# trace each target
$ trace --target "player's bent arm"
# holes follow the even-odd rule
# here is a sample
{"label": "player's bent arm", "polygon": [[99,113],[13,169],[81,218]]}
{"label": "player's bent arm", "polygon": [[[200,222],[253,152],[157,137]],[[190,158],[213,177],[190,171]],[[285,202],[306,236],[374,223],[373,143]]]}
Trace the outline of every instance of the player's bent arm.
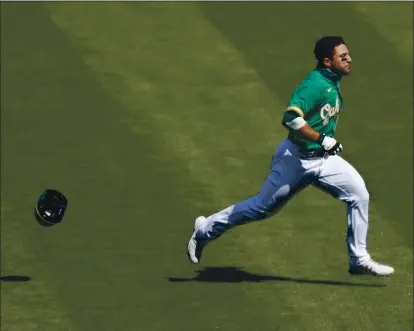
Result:
{"label": "player's bent arm", "polygon": [[303,117],[299,115],[297,111],[288,110],[284,115],[282,122],[284,126],[292,131],[297,135],[311,141],[316,141],[320,136],[319,132],[315,130],[307,123]]}
{"label": "player's bent arm", "polygon": [[306,139],[317,142],[319,144],[327,151],[332,155],[334,155],[342,151],[342,145],[336,141],[337,140],[333,138],[320,133],[312,128],[310,125],[305,122],[305,125],[304,125],[299,129],[295,131],[296,134],[305,138]]}
{"label": "player's bent arm", "polygon": [[316,142],[322,146],[326,151],[335,151],[334,155],[335,154],[342,150],[342,145],[338,143],[335,139],[324,135],[315,130],[307,123],[303,117],[299,116],[298,112],[289,110],[284,114],[282,124],[292,131],[299,137],[302,137],[308,140]]}
{"label": "player's bent arm", "polygon": [[294,131],[295,135],[299,136],[311,141],[317,142],[318,140],[318,138],[322,135],[317,131],[315,130],[305,121],[304,125],[300,128]]}

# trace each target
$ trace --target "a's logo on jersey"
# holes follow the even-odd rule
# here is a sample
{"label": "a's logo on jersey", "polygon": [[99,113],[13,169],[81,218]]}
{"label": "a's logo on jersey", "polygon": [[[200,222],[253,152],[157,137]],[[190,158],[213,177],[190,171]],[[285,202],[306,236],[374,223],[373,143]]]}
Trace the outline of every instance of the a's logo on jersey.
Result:
{"label": "a's logo on jersey", "polygon": [[328,103],[323,106],[320,111],[320,115],[323,120],[323,124],[324,126],[327,125],[331,118],[337,115],[341,110],[339,106],[339,100],[337,96],[335,107],[333,107]]}

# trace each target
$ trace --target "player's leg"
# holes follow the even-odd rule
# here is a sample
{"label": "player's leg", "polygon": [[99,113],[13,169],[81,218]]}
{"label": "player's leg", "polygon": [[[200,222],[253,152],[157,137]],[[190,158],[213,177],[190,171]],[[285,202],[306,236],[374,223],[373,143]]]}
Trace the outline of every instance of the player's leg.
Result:
{"label": "player's leg", "polygon": [[[192,238],[190,240],[188,249],[191,262],[197,263],[199,259],[203,246],[207,243],[218,238],[226,231],[231,228],[253,221],[266,219],[277,212],[286,204],[289,199],[310,183],[311,179],[309,174],[310,170],[307,163],[303,163],[297,155],[297,148],[289,143],[282,143],[277,150],[272,161],[271,171],[257,195],[246,200],[239,202],[224,209],[206,218],[202,217],[197,218]],[[197,251],[194,250],[197,245]]]}
{"label": "player's leg", "polygon": [[202,216],[196,219],[193,234],[188,244],[188,255],[192,263],[198,263],[201,257],[202,250],[206,244],[218,238],[229,229],[252,221],[263,220],[274,214],[284,206],[290,197],[296,193],[300,187],[294,178],[290,184],[289,182],[290,172],[287,168],[286,171],[281,173],[277,173],[273,171],[269,174],[259,193],[255,196],[230,206],[206,218]]}
{"label": "player's leg", "polygon": [[323,161],[320,173],[314,183],[314,185],[335,197],[343,201],[347,204],[347,216],[348,226],[346,239],[348,250],[350,268],[350,272],[358,270],[363,271],[368,271],[377,274],[388,274],[393,272],[392,268],[376,264],[371,258],[367,250],[368,215],[369,209],[369,194],[364,181],[361,176],[353,166],[339,156],[331,156]]}
{"label": "player's leg", "polygon": [[286,168],[279,172],[273,171],[269,174],[260,191],[257,195],[228,207],[206,218],[206,221],[201,224],[199,229],[198,238],[202,240],[212,240],[218,238],[227,230],[239,225],[245,224],[251,221],[263,220],[277,213],[298,190],[305,187],[309,182],[304,181],[300,178],[294,177],[296,174],[290,169]]}

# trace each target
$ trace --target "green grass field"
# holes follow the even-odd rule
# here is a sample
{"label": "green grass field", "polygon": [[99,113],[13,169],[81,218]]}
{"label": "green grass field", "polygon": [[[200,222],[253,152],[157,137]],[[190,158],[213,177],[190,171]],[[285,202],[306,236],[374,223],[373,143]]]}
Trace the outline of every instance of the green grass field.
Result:
{"label": "green grass field", "polygon": [[[381,2],[302,3],[296,2],[209,2],[44,2],[1,2],[1,236],[1,331],[411,331],[413,327],[413,142],[413,3]],[[354,277],[347,274],[346,233],[346,208],[342,203],[313,188],[306,189],[273,218],[233,229],[206,249],[201,265],[190,265],[184,252],[196,216],[207,215],[257,193],[267,173],[274,148],[287,134],[279,123],[293,89],[315,65],[312,53],[314,42],[326,33],[343,35],[354,58],[354,73],[341,83],[346,105],[336,134],[344,146],[343,156],[363,175],[371,195],[368,247],[374,259],[390,264],[397,270],[390,278]],[[45,188],[56,188],[68,196],[69,204],[64,222],[52,228],[40,228],[33,216],[33,207]],[[13,276],[19,276],[21,281],[9,281]]]}

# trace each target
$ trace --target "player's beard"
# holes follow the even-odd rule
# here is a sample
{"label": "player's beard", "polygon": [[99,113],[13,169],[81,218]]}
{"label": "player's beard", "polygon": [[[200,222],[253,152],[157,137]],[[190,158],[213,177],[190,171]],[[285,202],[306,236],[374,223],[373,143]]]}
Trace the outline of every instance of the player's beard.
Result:
{"label": "player's beard", "polygon": [[351,73],[351,68],[349,71],[345,71],[345,67],[344,69],[339,67],[340,68],[336,67],[332,67],[331,70],[332,71],[336,74],[340,76],[340,77],[345,76],[349,76]]}

